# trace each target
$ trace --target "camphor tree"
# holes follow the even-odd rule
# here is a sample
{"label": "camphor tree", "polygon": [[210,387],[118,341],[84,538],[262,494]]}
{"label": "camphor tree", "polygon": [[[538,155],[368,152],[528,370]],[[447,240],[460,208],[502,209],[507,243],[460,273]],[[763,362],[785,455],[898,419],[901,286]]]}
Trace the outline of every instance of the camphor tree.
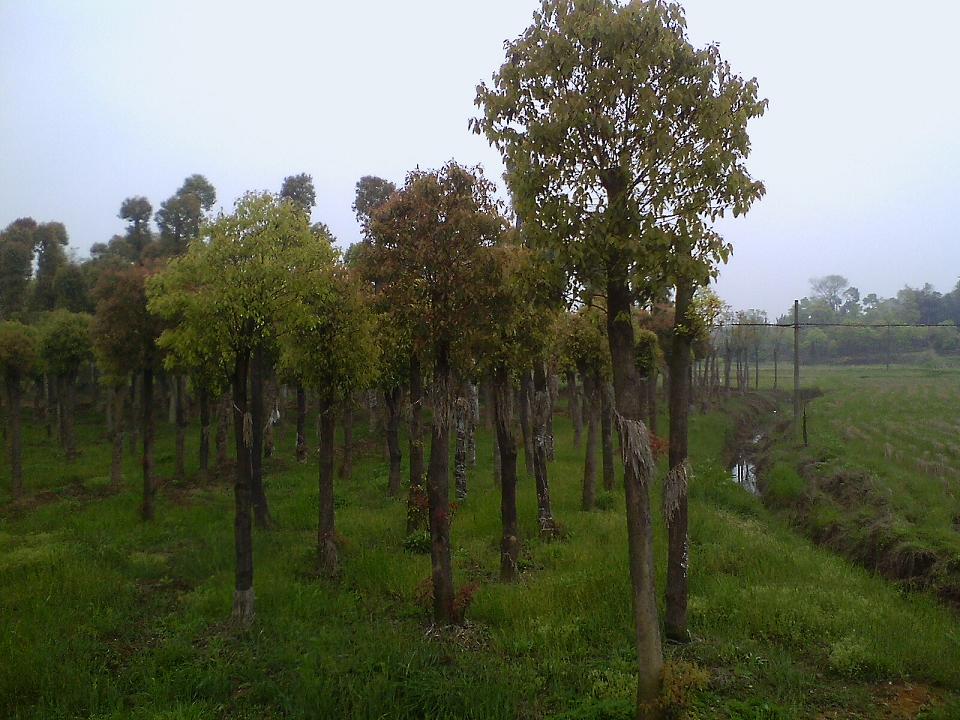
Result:
{"label": "camphor tree", "polygon": [[[369,301],[359,281],[341,264],[322,275],[317,272],[294,311],[288,315],[288,328],[283,334],[281,364],[315,393],[319,404],[319,486],[318,571],[330,577],[338,575],[340,563],[335,530],[334,501],[334,438],[337,407],[359,390],[370,386],[374,381],[379,358],[375,337],[375,320]],[[326,255],[332,259],[333,252],[327,248]]]}
{"label": "camphor tree", "polygon": [[92,358],[92,350],[90,334],[91,319],[89,315],[57,310],[45,317],[41,325],[40,350],[47,372],[55,378],[58,388],[62,436],[67,462],[72,464],[78,457],[75,430],[76,383],[81,365]]}
{"label": "camphor tree", "polygon": [[256,349],[273,347],[289,322],[302,307],[306,293],[330,265],[331,251],[327,241],[311,232],[306,216],[294,206],[268,193],[247,193],[238,201],[232,214],[223,216],[201,228],[200,239],[191,243],[185,255],[175,259],[148,282],[149,310],[170,322],[158,344],[176,355],[187,366],[215,360],[231,381],[236,454],[235,489],[235,536],[236,568],[233,616],[245,626],[254,618],[253,562],[251,506],[255,499],[251,466],[251,452],[254,429],[246,387],[251,360]]}
{"label": "camphor tree", "polygon": [[6,395],[8,432],[10,446],[11,492],[14,498],[20,498],[23,489],[22,464],[21,402],[22,385],[23,381],[30,378],[39,368],[39,344],[36,331],[31,327],[16,321],[1,321],[0,326],[0,371],[3,375]]}
{"label": "camphor tree", "polygon": [[[146,281],[153,271],[142,264],[104,270],[94,290],[96,308],[92,329],[92,338],[96,354],[101,366],[109,377],[115,380],[140,376],[141,397],[140,401],[142,446],[143,501],[141,508],[142,517],[148,520],[154,518],[156,488],[155,465],[155,434],[154,382],[160,356],[156,343],[162,328],[160,320],[147,311]],[[122,459],[114,446],[113,477],[115,483]],[[123,417],[122,413],[114,413],[114,432],[118,432]],[[122,400],[117,400],[118,407],[122,408]]]}
{"label": "camphor tree", "polygon": [[19,316],[25,308],[31,275],[37,224],[32,218],[20,218],[9,224],[0,234],[0,319],[13,319]]}
{"label": "camphor tree", "polygon": [[529,358],[547,344],[551,326],[552,312],[531,301],[535,284],[534,278],[544,270],[535,253],[519,244],[516,232],[507,232],[492,251],[496,272],[488,289],[475,288],[481,292],[483,303],[477,307],[486,316],[475,345],[484,375],[491,378],[494,409],[494,420],[500,475],[502,535],[500,580],[509,581],[516,579],[519,555],[521,547],[516,497],[518,444],[517,439],[517,415],[515,387],[529,370]]}
{"label": "camphor tree", "polygon": [[[285,177],[281,185],[280,198],[292,204],[309,219],[316,202],[316,194],[312,176],[306,173],[301,173]],[[302,383],[297,382],[296,387],[297,403],[296,426],[296,457],[299,462],[305,462],[307,454],[306,432],[307,400],[306,392]]]}
{"label": "camphor tree", "polygon": [[453,576],[450,541],[449,444],[455,372],[464,365],[470,337],[480,319],[475,289],[489,286],[486,279],[493,268],[487,250],[503,232],[503,221],[492,198],[492,184],[484,178],[479,168],[468,169],[451,161],[439,170],[409,172],[403,188],[373,213],[370,236],[372,260],[382,269],[382,291],[389,302],[405,314],[404,322],[411,330],[412,355],[430,364],[432,375],[433,424],[427,486],[430,521],[434,621],[445,624],[455,622]]}
{"label": "camphor tree", "polygon": [[639,665],[638,717],[656,717],[663,713],[658,701],[663,661],[656,602],[649,491],[653,467],[639,403],[631,308],[645,276],[654,288],[688,268],[688,263],[667,264],[693,242],[720,241],[707,225],[726,209],[744,213],[763,188],[749,177],[743,163],[749,149],[746,124],[766,107],[757,97],[757,83],[734,76],[714,45],[696,50],[687,39],[682,8],[672,3],[635,0],[623,6],[612,0],[545,0],[530,26],[517,40],[507,43],[505,64],[494,75],[492,85],[479,85],[477,102],[484,114],[472,124],[504,153],[508,181],[520,216],[543,245],[551,246],[581,284],[606,289],[608,314],[607,321],[618,428],[623,449],[630,563]]}

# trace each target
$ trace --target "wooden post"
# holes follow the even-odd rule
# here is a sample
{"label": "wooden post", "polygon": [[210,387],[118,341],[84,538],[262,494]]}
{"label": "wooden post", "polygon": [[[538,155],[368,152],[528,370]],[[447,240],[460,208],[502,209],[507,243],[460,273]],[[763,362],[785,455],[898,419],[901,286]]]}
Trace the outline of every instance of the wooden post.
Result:
{"label": "wooden post", "polygon": [[795,431],[798,435],[801,431],[801,413],[800,390],[800,373],[799,350],[800,327],[799,318],[799,302],[795,299],[794,306],[794,387],[793,404]]}

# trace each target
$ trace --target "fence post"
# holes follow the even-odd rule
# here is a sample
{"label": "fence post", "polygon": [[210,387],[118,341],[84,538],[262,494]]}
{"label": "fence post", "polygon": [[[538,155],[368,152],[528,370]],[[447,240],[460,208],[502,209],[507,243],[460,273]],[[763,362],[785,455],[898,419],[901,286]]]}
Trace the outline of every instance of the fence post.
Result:
{"label": "fence post", "polygon": [[794,306],[794,379],[793,408],[795,432],[799,437],[801,430],[801,412],[800,389],[800,379],[799,344],[800,334],[799,311],[799,302],[795,299]]}

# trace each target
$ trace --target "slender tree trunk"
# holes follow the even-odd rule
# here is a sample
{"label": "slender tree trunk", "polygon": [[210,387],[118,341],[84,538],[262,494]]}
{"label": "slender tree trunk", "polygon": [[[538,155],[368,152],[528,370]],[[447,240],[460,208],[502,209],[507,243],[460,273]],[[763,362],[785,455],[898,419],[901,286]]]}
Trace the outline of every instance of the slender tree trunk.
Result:
{"label": "slender tree trunk", "polygon": [[228,448],[227,442],[232,401],[230,392],[226,392],[221,397],[218,404],[217,415],[216,449],[217,459],[217,466],[220,471],[224,470],[229,463]]}
{"label": "slender tree trunk", "polygon": [[454,403],[454,423],[456,440],[454,470],[456,494],[457,500],[461,502],[466,500],[468,492],[466,463],[467,453],[466,443],[467,439],[467,429],[469,410],[468,401],[463,397],[457,397]]}
{"label": "slender tree trunk", "polygon": [[[128,445],[130,454],[135,455],[140,441],[138,430],[142,424],[142,410],[140,406],[140,398],[142,394],[142,375],[139,373],[134,373],[131,378],[129,389],[129,401],[128,406],[129,412],[127,425],[129,429],[128,438]],[[140,386],[138,389],[138,382]]]}
{"label": "slender tree trunk", "polygon": [[452,376],[450,371],[448,350],[442,349],[437,352],[434,364],[434,380],[433,389],[435,401],[427,489],[430,523],[434,622],[441,624],[451,624],[456,621],[454,610],[454,592],[450,534],[449,474],[449,438],[451,415]]}
{"label": "slender tree trunk", "polygon": [[669,458],[669,469],[664,490],[664,509],[668,533],[668,554],[665,631],[668,639],[683,642],[690,640],[687,625],[689,543],[688,528],[688,427],[690,400],[690,367],[692,338],[684,330],[693,293],[692,284],[685,280],[678,280],[675,301],[675,321],[671,359]]}
{"label": "slender tree trunk", "polygon": [[548,402],[545,426],[546,458],[548,462],[553,462],[555,458],[554,410],[558,398],[559,384],[557,376],[553,374],[547,374],[547,396]]}
{"label": "slender tree trunk", "polygon": [[188,426],[186,400],[186,390],[187,378],[181,374],[174,377],[175,397],[175,415],[176,433],[175,456],[175,477],[181,481],[186,477],[186,435]]}
{"label": "slender tree trunk", "polygon": [[724,362],[724,387],[729,392],[731,384],[730,378],[731,374],[732,352],[729,342],[725,343]]}
{"label": "slender tree trunk", "polygon": [[527,477],[531,478],[535,477],[534,466],[534,436],[531,424],[533,389],[533,381],[532,376],[528,371],[522,378],[519,393],[519,415],[524,451],[524,460]]}
{"label": "slender tree trunk", "polygon": [[755,371],[755,389],[759,389],[759,347],[755,347],[754,359]]}
{"label": "slender tree trunk", "polygon": [[427,526],[429,521],[424,512],[425,506],[425,471],[422,422],[423,405],[424,401],[422,371],[419,357],[414,353],[410,360],[409,395],[410,403],[409,452],[409,490],[407,508],[407,534],[423,529]]}
{"label": "slender tree trunk", "polygon": [[402,455],[399,436],[403,394],[402,387],[397,386],[387,390],[384,394],[387,410],[387,440],[389,459],[389,470],[388,491],[391,498],[399,495],[401,488],[401,467]]}
{"label": "slender tree trunk", "polygon": [[611,274],[607,285],[608,308],[607,316],[608,338],[612,360],[615,406],[624,460],[624,477],[629,558],[638,658],[638,718],[656,718],[662,714],[652,709],[659,698],[663,660],[656,597],[650,495],[650,487],[654,470],[646,429],[642,423],[637,400],[637,377],[634,356],[634,335],[630,317],[631,299],[625,274]]}
{"label": "slender tree trunk", "polygon": [[599,410],[597,406],[597,394],[594,381],[588,372],[582,372],[584,393],[584,407],[587,423],[587,433],[583,476],[582,497],[582,508],[587,511],[593,510],[595,506],[597,471],[596,457],[597,453],[598,420]]}
{"label": "slender tree trunk", "polygon": [[269,378],[265,377],[264,383],[265,407],[265,417],[263,429],[263,458],[272,458],[275,445],[275,419],[280,418],[277,407],[278,401],[278,392],[276,383],[271,373]]}
{"label": "slender tree trunk", "polygon": [[603,381],[597,391],[600,397],[601,408],[600,413],[601,447],[603,483],[605,491],[613,491],[615,482],[614,448],[613,435],[613,388],[611,384]]}
{"label": "slender tree trunk", "polygon": [[254,619],[253,554],[251,513],[252,505],[252,475],[250,447],[256,434],[247,399],[247,382],[250,362],[249,353],[237,353],[232,381],[234,430],[236,458],[234,496],[235,500],[235,590],[232,616],[242,626],[249,626]]}
{"label": "slender tree trunk", "polygon": [[112,450],[111,461],[111,487],[116,491],[120,490],[123,480],[123,453],[125,389],[121,387],[111,385],[110,397],[113,409],[113,421],[111,429]]}
{"label": "slender tree trunk", "polygon": [[253,425],[252,441],[250,445],[251,487],[255,522],[258,528],[269,529],[273,524],[265,492],[262,461],[263,455],[263,429],[265,423],[263,381],[266,371],[266,363],[262,349],[258,348],[254,351],[250,375],[251,383],[250,412]]}
{"label": "slender tree trunk", "polygon": [[142,468],[144,495],[141,513],[144,520],[152,520],[155,515],[155,496],[156,492],[154,447],[155,441],[154,377],[153,368],[148,364],[143,371],[141,386],[142,438],[143,445]]}
{"label": "slender tree trunk", "polygon": [[505,368],[499,368],[495,374],[493,392],[497,447],[499,451],[502,532],[501,549],[501,565],[500,576],[502,581],[509,582],[516,579],[520,547],[516,498],[517,472],[517,459],[518,451],[513,419],[514,394]]}
{"label": "slender tree trunk", "polygon": [[477,385],[473,383],[467,383],[466,387],[469,406],[469,412],[466,433],[466,449],[467,461],[472,469],[476,465],[476,430],[480,421],[479,390]]}
{"label": "slender tree trunk", "polygon": [[774,390],[778,389],[778,349],[779,348],[775,347],[773,352],[774,368],[774,385],[773,383]]}
{"label": "slender tree trunk", "polygon": [[551,403],[547,378],[542,363],[536,362],[534,369],[534,396],[532,412],[534,423],[534,471],[538,504],[538,522],[541,536],[551,538],[555,535],[556,525],[552,512],[548,472],[548,453],[549,449],[548,430],[548,421]]}
{"label": "slender tree trunk", "polygon": [[5,377],[8,403],[8,416],[10,451],[11,479],[11,488],[13,497],[18,500],[22,495],[23,490],[22,473],[21,405],[21,380],[19,372],[8,370]]}
{"label": "slender tree trunk", "polygon": [[352,478],[353,456],[354,405],[353,398],[346,400],[343,406],[343,449],[341,463],[338,473],[339,477],[344,479],[348,479]]}
{"label": "slender tree trunk", "polygon": [[199,448],[199,471],[201,475],[205,477],[208,473],[209,469],[211,416],[210,405],[210,394],[207,388],[201,386],[199,390],[200,439]]}
{"label": "slender tree trunk", "polygon": [[325,401],[321,403],[319,419],[319,503],[318,542],[318,571],[328,577],[336,577],[339,572],[339,559],[335,527],[334,478],[334,459],[336,407]]}
{"label": "slender tree trunk", "polygon": [[657,387],[659,375],[658,369],[654,368],[647,383],[647,409],[649,420],[648,426],[649,432],[653,435],[658,435],[658,404]]}
{"label": "slender tree trunk", "polygon": [[[568,394],[568,405],[573,426],[574,432],[574,447],[579,448],[584,425],[584,411],[581,406],[580,393],[577,384],[577,374],[575,370],[567,370],[566,375]],[[584,379],[584,395],[586,395],[586,379]]]}
{"label": "slender tree trunk", "polygon": [[305,462],[307,454],[306,433],[307,398],[305,389],[302,384],[298,383],[296,387],[297,405],[296,430],[296,458],[298,462]]}
{"label": "slender tree trunk", "polygon": [[77,375],[74,373],[63,378],[62,383],[63,392],[62,407],[64,441],[67,463],[74,463],[79,455],[76,441],[75,422]]}

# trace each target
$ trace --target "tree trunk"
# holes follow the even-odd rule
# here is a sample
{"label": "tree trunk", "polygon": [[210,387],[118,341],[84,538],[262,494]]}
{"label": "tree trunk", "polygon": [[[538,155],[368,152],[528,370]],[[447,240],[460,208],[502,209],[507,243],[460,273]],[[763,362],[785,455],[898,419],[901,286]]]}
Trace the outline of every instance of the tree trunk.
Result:
{"label": "tree trunk", "polygon": [[[568,394],[568,405],[574,432],[574,447],[579,449],[584,423],[584,412],[581,406],[580,397],[580,393],[577,386],[577,373],[573,370],[567,370],[566,375]],[[586,397],[586,379],[584,379],[584,394]],[[584,404],[589,401],[585,399]]]}
{"label": "tree trunk", "polygon": [[334,461],[336,409],[332,404],[325,401],[321,403],[319,418],[319,511],[318,534],[318,571],[328,577],[336,577],[339,572],[339,560],[335,528],[334,477]]}
{"label": "tree trunk", "polygon": [[547,396],[548,402],[545,426],[546,454],[546,458],[548,462],[554,462],[555,456],[554,410],[558,399],[559,387],[559,381],[557,376],[553,374],[547,374]]}
{"label": "tree trunk", "polygon": [[263,381],[266,371],[266,363],[262,349],[258,348],[254,351],[250,375],[251,383],[250,413],[253,425],[252,440],[250,444],[251,486],[254,516],[257,527],[261,529],[268,529],[274,526],[265,493],[262,462],[263,454],[263,430],[265,422],[263,385]]}
{"label": "tree trunk", "polygon": [[264,378],[265,413],[265,417],[263,429],[263,458],[272,458],[275,446],[275,422],[279,422],[278,399],[278,392],[277,385],[271,372],[269,378]]}
{"label": "tree trunk", "polygon": [[670,367],[671,379],[669,405],[669,469],[664,488],[664,511],[668,533],[668,554],[665,631],[668,639],[686,643],[689,639],[687,624],[689,542],[688,529],[688,425],[690,401],[690,366],[692,338],[684,328],[688,325],[687,316],[693,293],[692,284],[685,280],[677,280],[675,303],[675,319]]}
{"label": "tree trunk", "polygon": [[402,455],[399,435],[403,394],[402,387],[397,386],[384,393],[387,410],[387,426],[386,431],[389,459],[389,469],[388,492],[391,497],[395,497],[399,495],[401,488],[401,467]]}
{"label": "tree trunk", "polygon": [[428,525],[428,518],[426,514],[424,454],[422,434],[423,390],[423,382],[420,358],[414,353],[410,360],[409,395],[410,403],[409,450],[409,490],[407,508],[407,534],[423,529]]}
{"label": "tree trunk", "polygon": [[111,429],[112,450],[111,463],[111,487],[116,491],[120,490],[123,479],[123,456],[125,389],[121,387],[111,385],[110,399],[113,407],[113,421]]}
{"label": "tree trunk", "polygon": [[541,362],[536,362],[534,369],[534,398],[532,411],[534,424],[534,472],[538,505],[538,516],[539,530],[542,537],[552,538],[556,530],[556,525],[552,513],[548,472],[548,453],[549,449],[548,430],[548,418],[550,414],[550,394],[545,371]]}
{"label": "tree trunk", "polygon": [[339,477],[343,479],[349,479],[352,477],[353,455],[354,403],[352,397],[343,404],[343,443],[341,463],[338,472]]}
{"label": "tree trunk", "polygon": [[302,384],[298,383],[296,387],[297,405],[296,430],[296,458],[298,462],[305,462],[307,454],[306,433],[307,398],[305,389]]}
{"label": "tree trunk", "polygon": [[468,419],[466,431],[466,449],[467,461],[471,468],[476,466],[476,430],[480,420],[479,395],[479,390],[477,385],[469,382],[466,386],[469,409]]}
{"label": "tree trunk", "polygon": [[[128,417],[128,421],[127,425],[129,429],[128,438],[128,447],[131,455],[135,455],[139,444],[139,435],[138,430],[142,425],[142,411],[140,405],[140,398],[142,394],[142,375],[139,373],[134,373],[131,378],[129,390]],[[138,391],[138,383],[140,383],[139,393]]]}
{"label": "tree trunk", "polygon": [[597,391],[600,397],[601,408],[600,413],[601,447],[603,483],[605,491],[613,491],[615,482],[614,448],[613,435],[613,389],[611,384],[607,382],[601,382]]}
{"label": "tree trunk", "polygon": [[586,512],[595,508],[597,469],[596,458],[599,408],[597,406],[597,394],[594,381],[589,372],[582,372],[584,393],[584,407],[587,423],[587,433],[583,476],[582,497],[582,507]]}
{"label": "tree trunk", "polygon": [[175,397],[175,417],[176,431],[175,454],[175,477],[179,480],[183,480],[186,476],[186,436],[188,424],[187,419],[186,376],[178,375],[174,377]]}
{"label": "tree trunk", "polygon": [[253,560],[251,511],[252,499],[252,488],[251,447],[253,438],[256,434],[247,399],[247,382],[250,360],[248,353],[237,353],[232,381],[234,430],[236,458],[234,494],[235,498],[235,590],[232,616],[242,626],[250,626],[254,617]]}
{"label": "tree trunk", "polygon": [[231,407],[232,403],[231,394],[228,392],[222,395],[219,401],[217,412],[218,419],[216,437],[216,442],[217,464],[219,470],[224,470],[229,463],[228,448],[227,444],[229,420],[231,413]]}
{"label": "tree trunk", "polygon": [[775,347],[773,352],[774,368],[774,381],[773,386],[774,390],[778,389],[778,349],[779,348]]}
{"label": "tree trunk", "polygon": [[451,624],[456,621],[454,610],[454,591],[450,536],[449,468],[449,438],[451,414],[452,376],[450,369],[448,351],[440,348],[435,359],[433,391],[435,400],[427,488],[430,523],[433,602],[434,621],[439,624]]}
{"label": "tree trunk", "polygon": [[209,469],[210,443],[210,427],[211,423],[210,400],[210,394],[207,388],[202,386],[199,390],[200,439],[199,448],[199,471],[202,476],[206,476]]}
{"label": "tree trunk", "polygon": [[501,546],[501,565],[500,576],[502,581],[509,582],[516,579],[520,547],[516,498],[518,448],[513,425],[513,403],[514,393],[505,368],[499,368],[494,378],[493,396],[497,446],[499,451],[502,535]]}
{"label": "tree trunk", "polygon": [[8,369],[6,376],[6,385],[8,404],[8,414],[11,472],[11,488],[13,497],[18,500],[22,495],[23,490],[22,477],[22,448],[21,425],[21,382],[20,373]]}
{"label": "tree trunk", "polygon": [[467,399],[461,396],[456,398],[454,405],[454,423],[456,439],[454,471],[456,494],[458,502],[466,500],[468,492],[466,464],[467,452],[466,444],[467,440],[467,429],[469,410],[469,405]]}
{"label": "tree trunk", "polygon": [[658,369],[654,368],[647,383],[647,391],[648,395],[647,402],[647,411],[649,419],[648,428],[651,435],[658,435],[658,404],[657,387],[659,375]]}
{"label": "tree trunk", "polygon": [[528,372],[522,377],[519,393],[519,415],[524,451],[524,460],[527,477],[531,478],[535,477],[534,466],[534,445],[533,432],[531,426],[531,406],[533,394],[533,382],[532,375]]}
{"label": "tree trunk", "polygon": [[155,440],[154,378],[153,369],[148,365],[143,371],[141,386],[142,440],[143,444],[142,468],[144,495],[141,513],[144,520],[153,520],[155,513],[155,496],[156,492],[154,448]]}
{"label": "tree trunk", "polygon": [[607,318],[608,338],[612,361],[615,407],[624,461],[624,477],[629,558],[638,659],[638,718],[653,718],[661,715],[654,709],[660,694],[663,659],[656,598],[650,490],[654,469],[646,429],[642,423],[638,406],[637,375],[634,357],[634,334],[630,317],[631,299],[625,274],[609,277],[607,290],[608,304]]}

